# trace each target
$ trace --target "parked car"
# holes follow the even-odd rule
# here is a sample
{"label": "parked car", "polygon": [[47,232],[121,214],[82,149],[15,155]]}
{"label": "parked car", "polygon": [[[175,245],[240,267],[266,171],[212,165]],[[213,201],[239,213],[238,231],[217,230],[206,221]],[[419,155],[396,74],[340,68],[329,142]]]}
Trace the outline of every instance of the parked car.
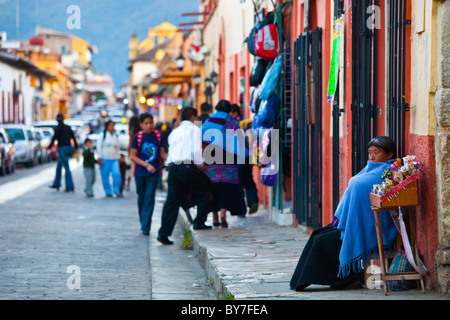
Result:
{"label": "parked car", "polygon": [[15,153],[15,149],[9,139],[9,136],[3,128],[0,128],[0,176],[2,176],[6,173],[14,173],[16,164]]}
{"label": "parked car", "polygon": [[55,120],[45,120],[41,121],[38,121],[33,123],[33,127],[46,128],[50,128],[54,129],[58,124],[59,123]]}
{"label": "parked car", "polygon": [[27,129],[29,136],[29,137],[33,145],[35,156],[35,164],[42,163],[43,161],[43,152],[40,140],[37,134],[36,129],[35,127],[30,127]]}
{"label": "parked car", "polygon": [[[50,127],[42,127],[40,128],[45,136],[45,137],[49,139],[49,144],[52,139],[54,135],[54,130]],[[50,150],[50,153],[51,159],[55,161],[58,157],[57,148],[58,142],[56,139]]]}
{"label": "parked car", "polygon": [[49,147],[51,140],[51,136],[50,138],[44,134],[44,131],[40,128],[35,128],[38,138],[39,138],[42,150],[42,154],[41,156],[42,162],[49,162],[52,160],[51,151],[48,147]]}
{"label": "parked car", "polygon": [[15,124],[4,124],[3,127],[8,135],[16,151],[16,163],[24,163],[28,166],[32,166],[37,163],[37,161],[34,148],[33,143],[28,133],[25,125]]}
{"label": "parked car", "polygon": [[85,138],[86,140],[87,135],[84,129],[85,125],[85,124],[82,120],[78,119],[68,119],[64,120],[64,123],[69,126],[72,130],[79,146],[82,146],[84,143]]}

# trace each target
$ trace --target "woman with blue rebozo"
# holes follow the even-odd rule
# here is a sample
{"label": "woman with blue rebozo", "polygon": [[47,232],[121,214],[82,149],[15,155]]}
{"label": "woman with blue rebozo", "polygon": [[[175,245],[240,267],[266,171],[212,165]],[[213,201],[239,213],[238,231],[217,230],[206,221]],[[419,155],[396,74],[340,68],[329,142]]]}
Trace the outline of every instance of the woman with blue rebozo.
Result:
{"label": "woman with blue rebozo", "polygon": [[[205,163],[204,172],[212,182],[213,190],[213,199],[210,205],[210,212],[213,212],[213,226],[218,227],[227,228],[226,212],[229,211],[234,215],[245,215],[246,211],[246,206],[242,191],[239,184],[239,172],[238,165],[240,157],[244,158],[248,151],[238,145],[244,142],[235,138],[234,132],[240,129],[238,120],[233,118],[230,114],[231,110],[231,103],[226,100],[221,100],[217,104],[215,113],[211,115],[208,119],[202,126],[202,141],[205,148],[204,153]],[[218,214],[220,210],[220,223]]]}
{"label": "woman with blue rebozo", "polygon": [[[313,232],[303,250],[290,282],[290,289],[299,291],[312,284],[327,285],[334,289],[349,288],[360,288],[362,283],[362,267],[368,262],[372,255],[378,255],[378,248],[375,224],[369,196],[374,184],[381,184],[384,171],[397,159],[395,142],[391,138],[384,136],[373,138],[368,145],[369,160],[365,168],[349,180],[348,186],[340,200],[333,219],[332,223]],[[397,233],[397,229],[389,213],[381,215],[381,220],[383,235],[384,249],[388,251],[392,250]]]}

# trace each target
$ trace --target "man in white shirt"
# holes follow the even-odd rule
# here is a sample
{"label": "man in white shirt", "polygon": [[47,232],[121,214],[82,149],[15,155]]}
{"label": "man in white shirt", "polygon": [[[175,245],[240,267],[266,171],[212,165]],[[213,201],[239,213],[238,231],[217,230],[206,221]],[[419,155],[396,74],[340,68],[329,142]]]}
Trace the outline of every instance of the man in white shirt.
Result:
{"label": "man in white shirt", "polygon": [[202,157],[202,130],[193,123],[199,119],[195,114],[196,110],[192,108],[190,109],[185,108],[183,111],[188,117],[191,113],[193,117],[189,120],[183,120],[179,126],[169,135],[168,140],[169,148],[167,162],[168,165],[173,164],[177,165],[182,164],[191,164],[202,165],[203,162]]}
{"label": "man in white shirt", "polygon": [[169,173],[168,180],[168,194],[163,209],[160,227],[157,240],[164,244],[174,244],[168,238],[172,233],[176,223],[179,209],[186,194],[190,191],[194,191],[197,207],[197,215],[193,223],[194,230],[210,229],[213,227],[205,225],[209,211],[208,207],[210,199],[211,188],[209,179],[199,168],[202,164],[202,148],[201,129],[194,124],[198,119],[196,109],[188,107],[183,109],[182,114],[182,122],[177,128],[173,130],[168,139],[169,148],[167,161]]}

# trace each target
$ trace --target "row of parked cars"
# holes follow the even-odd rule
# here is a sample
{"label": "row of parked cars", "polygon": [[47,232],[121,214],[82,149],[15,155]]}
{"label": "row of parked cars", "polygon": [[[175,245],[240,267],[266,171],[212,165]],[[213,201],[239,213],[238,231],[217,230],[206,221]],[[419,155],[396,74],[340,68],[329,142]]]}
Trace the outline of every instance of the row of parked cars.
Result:
{"label": "row of parked cars", "polygon": [[32,126],[30,127],[20,124],[5,124],[0,127],[0,176],[10,173],[14,173],[17,164],[22,163],[29,167],[42,163],[49,162],[57,159],[57,145],[48,148],[54,133],[52,128],[41,128]]}

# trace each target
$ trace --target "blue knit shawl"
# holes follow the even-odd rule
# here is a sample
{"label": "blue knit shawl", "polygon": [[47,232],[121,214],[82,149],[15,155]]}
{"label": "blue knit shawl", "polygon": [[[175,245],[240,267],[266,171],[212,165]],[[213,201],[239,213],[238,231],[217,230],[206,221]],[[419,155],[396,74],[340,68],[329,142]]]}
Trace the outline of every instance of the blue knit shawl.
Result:
{"label": "blue knit shawl", "polygon": [[[227,113],[222,111],[217,111],[209,117],[209,118],[202,126],[202,131],[203,143],[210,144],[220,147],[224,150],[238,156],[239,162],[243,161],[248,154],[249,150],[245,145],[244,134],[239,125],[239,121],[235,119]],[[240,136],[237,134],[227,132],[227,130],[239,130],[241,133],[242,140],[238,138]],[[212,137],[205,133],[211,129],[215,130],[209,132],[215,136]]]}
{"label": "blue knit shawl", "polygon": [[[337,209],[335,215],[339,220],[338,228],[341,232],[342,246],[340,252],[340,266],[338,276],[344,278],[349,276],[351,271],[356,273],[360,272],[363,266],[369,261],[371,254],[378,256],[378,248],[374,216],[370,202],[370,193],[374,184],[381,184],[383,172],[395,161],[390,159],[388,162],[368,162],[367,166],[360,172],[349,180],[349,184],[340,201]],[[397,229],[391,217],[389,212],[380,212],[384,248],[386,252],[392,250],[395,238],[397,233]]]}

